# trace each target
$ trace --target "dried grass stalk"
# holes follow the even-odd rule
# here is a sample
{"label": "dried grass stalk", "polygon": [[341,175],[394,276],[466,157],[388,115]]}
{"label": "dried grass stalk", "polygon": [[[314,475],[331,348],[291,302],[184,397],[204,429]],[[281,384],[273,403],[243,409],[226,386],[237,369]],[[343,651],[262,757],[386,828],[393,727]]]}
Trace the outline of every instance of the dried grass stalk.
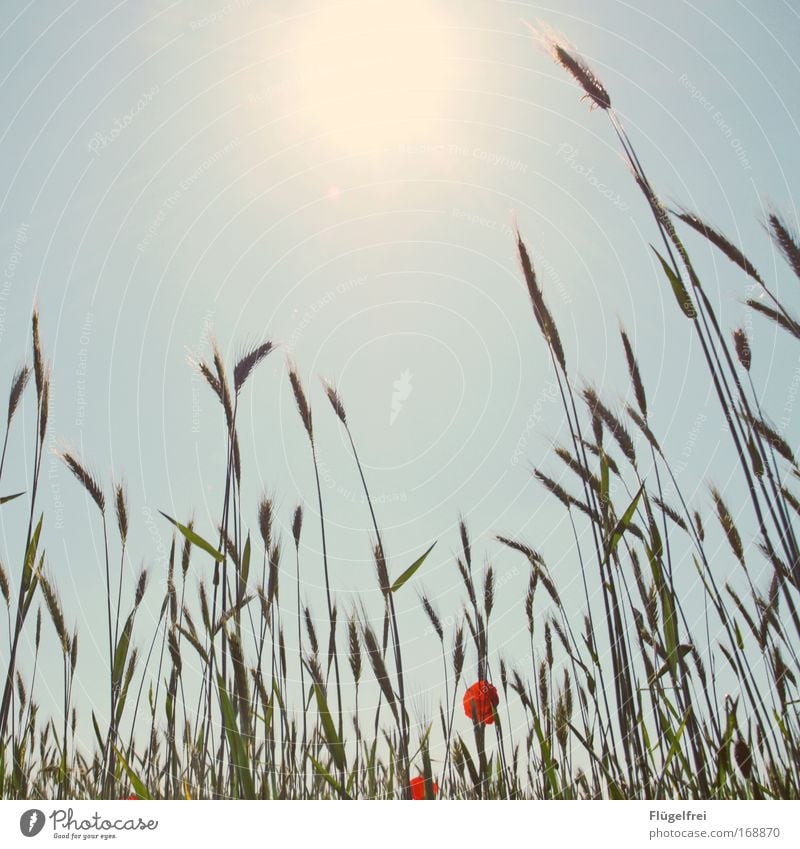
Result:
{"label": "dried grass stalk", "polygon": [[375,544],[373,551],[380,590],[386,599],[388,600],[391,590],[391,583],[389,577],[388,570],[382,548],[379,544]]}
{"label": "dried grass stalk", "polygon": [[489,565],[486,570],[484,581],[484,609],[486,616],[487,624],[490,617],[494,604],[494,589],[495,581],[493,568]]}
{"label": "dried grass stalk", "polygon": [[37,396],[37,400],[40,401],[44,382],[44,365],[39,328],[39,317],[38,310],[35,309],[32,315],[32,335],[35,383]]}
{"label": "dried grass stalk", "polygon": [[309,608],[305,606],[304,611],[304,617],[307,631],[312,650],[314,656],[318,655],[318,641],[315,629]]}
{"label": "dried grass stalk", "polygon": [[30,366],[23,365],[18,367],[13,376],[9,396],[7,419],[9,426],[18,407],[31,374]]}
{"label": "dried grass stalk", "polygon": [[294,366],[290,366],[289,376],[298,411],[302,422],[310,440],[313,444],[313,432],[311,412],[297,372]]}
{"label": "dried grass stalk", "polygon": [[127,539],[129,526],[128,521],[127,501],[124,486],[119,483],[115,488],[115,508],[119,532],[123,546]]}
{"label": "dried grass stalk", "polygon": [[544,337],[554,356],[561,368],[562,372],[566,374],[566,364],[563,348],[555,322],[545,303],[542,291],[539,286],[529,255],[518,230],[516,234],[518,251],[522,269],[533,307],[536,320]]}
{"label": "dried grass stalk", "polygon": [[82,485],[96,504],[101,513],[105,513],[105,497],[97,480],[78,460],[73,454],[69,452],[62,453],[62,459],[73,474]]}
{"label": "dried grass stalk", "polygon": [[784,257],[798,278],[800,278],[800,248],[797,237],[776,213],[771,213],[768,217],[768,223],[773,239],[783,253]]}
{"label": "dried grass stalk", "polygon": [[730,260],[738,266],[749,276],[763,286],[763,280],[753,265],[742,252],[729,241],[721,232],[702,220],[696,215],[684,209],[672,212],[678,218],[704,237],[716,247]]}
{"label": "dried grass stalk", "polygon": [[252,372],[267,356],[272,351],[274,347],[272,343],[268,341],[246,351],[240,357],[236,363],[234,369],[234,390],[237,395]]}
{"label": "dried grass stalk", "polygon": [[443,627],[439,616],[432,604],[425,594],[423,592],[419,597],[424,611],[440,641],[443,642]]}
{"label": "dried grass stalk", "polygon": [[271,541],[273,517],[273,505],[271,500],[264,495],[260,501],[258,507],[258,521],[260,534],[264,545],[265,551],[269,552],[271,545]]}
{"label": "dried grass stalk", "polygon": [[49,374],[46,370],[43,381],[39,405],[39,442],[43,446],[47,429],[49,414],[50,380]]}
{"label": "dried grass stalk", "polygon": [[327,396],[337,416],[344,425],[347,425],[346,413],[340,396],[336,389],[330,384],[324,381],[323,384]]}
{"label": "dried grass stalk", "polygon": [[640,374],[639,368],[628,335],[624,329],[620,329],[620,332],[630,376],[633,384],[635,396],[642,416],[645,420],[647,417],[647,401],[644,386]]}
{"label": "dried grass stalk", "polygon": [[711,492],[717,511],[718,517],[732,551],[743,566],[745,565],[744,552],[740,536],[733,519],[719,491],[715,487],[711,487]]}
{"label": "dried grass stalk", "polygon": [[296,548],[299,547],[299,543],[301,535],[303,516],[302,506],[298,505],[295,509],[293,517],[292,530],[293,537]]}
{"label": "dried grass stalk", "polygon": [[596,414],[608,428],[625,456],[632,465],[636,466],[636,456],[633,442],[629,434],[623,425],[599,399],[594,390],[588,388],[583,391],[584,398],[592,414]]}
{"label": "dried grass stalk", "polygon": [[738,327],[733,333],[734,348],[738,359],[743,368],[749,372],[751,365],[751,351],[750,344],[744,329]]}
{"label": "dried grass stalk", "polygon": [[357,622],[354,616],[351,616],[348,621],[348,637],[349,661],[354,680],[357,686],[360,680],[362,669],[362,662],[361,645],[358,630]]}
{"label": "dried grass stalk", "polygon": [[796,338],[800,338],[800,324],[797,320],[793,319],[757,300],[749,299],[745,303],[749,307],[765,316],[780,326]]}
{"label": "dried grass stalk", "polygon": [[593,106],[606,110],[610,109],[611,105],[610,97],[605,87],[583,58],[579,56],[567,42],[545,27],[536,28],[528,25],[529,28],[538,39],[543,42],[555,61],[559,64],[575,79],[585,92],[585,96],[591,100]]}
{"label": "dried grass stalk", "polygon": [[0,564],[0,593],[8,607],[10,604],[10,585],[7,573],[1,561]]}

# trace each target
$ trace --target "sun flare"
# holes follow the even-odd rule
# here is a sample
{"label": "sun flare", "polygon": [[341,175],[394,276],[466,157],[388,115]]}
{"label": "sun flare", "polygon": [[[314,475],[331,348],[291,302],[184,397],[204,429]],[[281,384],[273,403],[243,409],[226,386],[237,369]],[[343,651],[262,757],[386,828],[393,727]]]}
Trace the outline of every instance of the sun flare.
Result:
{"label": "sun flare", "polygon": [[446,106],[453,70],[449,47],[449,30],[441,14],[422,0],[410,0],[401,4],[383,1],[342,5],[323,10],[300,28],[296,44],[291,54],[292,74],[297,83],[297,106],[309,123],[345,148],[379,145],[416,138],[432,125]]}

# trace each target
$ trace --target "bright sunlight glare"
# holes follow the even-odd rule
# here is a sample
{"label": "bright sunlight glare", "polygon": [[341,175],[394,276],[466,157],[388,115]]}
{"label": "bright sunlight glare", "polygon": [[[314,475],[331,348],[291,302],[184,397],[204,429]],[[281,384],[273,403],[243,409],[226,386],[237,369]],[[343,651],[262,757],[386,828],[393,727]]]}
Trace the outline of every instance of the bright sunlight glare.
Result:
{"label": "bright sunlight glare", "polygon": [[327,7],[300,27],[295,48],[291,52],[292,75],[298,82],[298,110],[318,132],[329,134],[332,141],[346,149],[376,146],[418,138],[433,124],[446,106],[454,72],[447,22],[437,10],[423,0],[408,0],[400,4],[392,0],[374,0],[368,3],[350,3]]}

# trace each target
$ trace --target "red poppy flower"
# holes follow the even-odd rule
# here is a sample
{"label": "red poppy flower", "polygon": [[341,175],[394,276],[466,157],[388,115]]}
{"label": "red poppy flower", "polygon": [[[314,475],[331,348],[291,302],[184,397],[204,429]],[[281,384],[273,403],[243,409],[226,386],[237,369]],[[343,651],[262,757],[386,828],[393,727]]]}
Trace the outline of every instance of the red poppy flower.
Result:
{"label": "red poppy flower", "polygon": [[139,796],[136,794],[132,794],[132,795],[127,796],[125,800],[139,800]]}
{"label": "red poppy flower", "polygon": [[[413,800],[425,800],[425,780],[423,776],[416,776],[410,780],[410,787]],[[434,795],[438,794],[438,784],[433,781],[433,791]]]}
{"label": "red poppy flower", "polygon": [[493,708],[497,707],[499,698],[496,688],[486,681],[480,680],[468,688],[463,699],[464,713],[475,722],[486,724],[494,724]]}

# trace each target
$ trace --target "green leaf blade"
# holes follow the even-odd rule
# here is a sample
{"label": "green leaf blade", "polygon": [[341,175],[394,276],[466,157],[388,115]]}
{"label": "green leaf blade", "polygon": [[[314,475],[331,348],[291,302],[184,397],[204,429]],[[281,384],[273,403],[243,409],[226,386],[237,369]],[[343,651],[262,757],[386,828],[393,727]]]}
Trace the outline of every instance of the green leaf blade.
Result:
{"label": "green leaf blade", "polygon": [[24,494],[24,491],[9,495],[0,497],[0,505],[3,505],[12,501],[18,498]]}
{"label": "green leaf blade", "polygon": [[658,258],[667,277],[679,306],[684,314],[689,318],[694,320],[697,316],[696,308],[683,282],[675,273],[661,254],[651,245],[652,249]]}
{"label": "green leaf blade", "polygon": [[435,541],[421,557],[416,560],[413,564],[401,574],[391,586],[390,591],[393,593],[397,592],[416,572],[422,565],[436,544]]}
{"label": "green leaf blade", "polygon": [[160,514],[176,527],[187,540],[194,545],[210,554],[216,562],[222,562],[225,558],[218,550],[203,538],[186,526],[178,522],[163,512],[159,510]]}

